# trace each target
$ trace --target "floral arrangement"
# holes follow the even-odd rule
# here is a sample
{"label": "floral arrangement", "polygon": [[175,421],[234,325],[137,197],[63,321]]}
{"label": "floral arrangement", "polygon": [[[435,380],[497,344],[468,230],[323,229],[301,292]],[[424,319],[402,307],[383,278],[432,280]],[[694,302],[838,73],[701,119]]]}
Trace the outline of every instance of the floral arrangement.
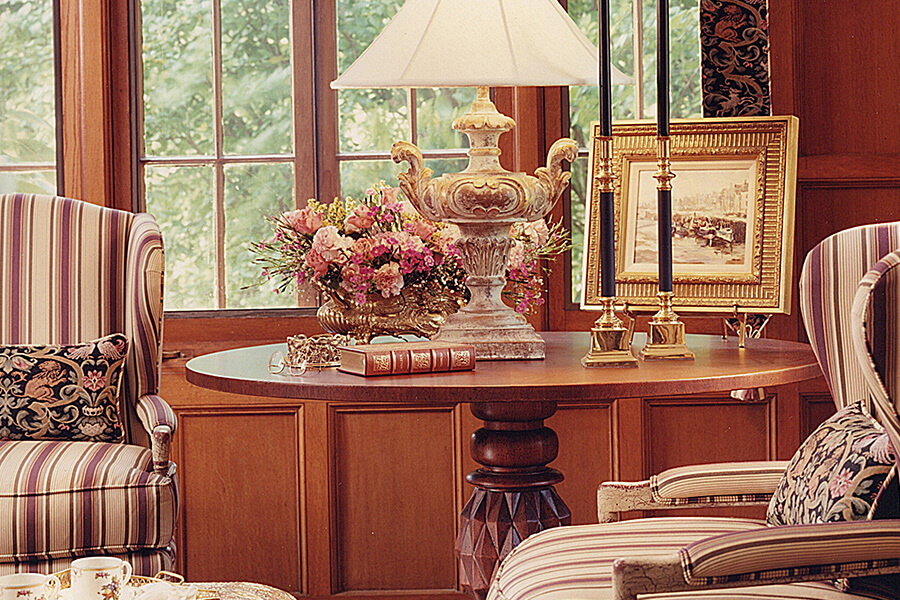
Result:
{"label": "floral arrangement", "polygon": [[[421,216],[398,188],[387,187],[383,182],[366,191],[365,199],[359,201],[348,198],[325,204],[310,199],[304,208],[267,218],[273,227],[274,238],[251,244],[250,250],[258,255],[254,262],[263,267],[259,284],[276,279],[276,293],[287,291],[292,285],[314,284],[322,291],[358,305],[364,304],[369,296],[376,294],[386,298],[401,295],[404,289],[416,288],[427,293],[455,293],[462,297],[467,293],[464,283],[466,277],[455,242],[461,234],[457,225],[429,221]],[[511,228],[512,245],[507,266],[508,285],[504,293],[513,303],[517,312],[526,313],[542,303],[543,278],[547,272],[540,259],[550,257],[569,248],[568,236],[559,224],[549,227],[542,219],[533,223],[517,224]]]}

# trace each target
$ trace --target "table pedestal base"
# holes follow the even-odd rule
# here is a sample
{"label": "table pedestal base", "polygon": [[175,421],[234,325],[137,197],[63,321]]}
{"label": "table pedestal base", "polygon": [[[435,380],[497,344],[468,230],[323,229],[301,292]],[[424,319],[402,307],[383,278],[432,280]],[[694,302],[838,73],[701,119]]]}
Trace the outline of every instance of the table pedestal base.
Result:
{"label": "table pedestal base", "polygon": [[466,477],[476,487],[460,516],[460,530],[456,546],[460,567],[460,580],[463,590],[477,600],[484,600],[494,573],[502,560],[517,545],[531,534],[553,527],[571,524],[571,513],[553,486],[563,480],[562,473],[545,465],[557,458],[558,440],[555,431],[542,425],[544,420],[556,412],[556,401],[541,402],[505,402],[471,404],[473,414],[484,421],[484,427],[473,433],[471,440],[472,457],[483,466]]}
{"label": "table pedestal base", "polygon": [[484,600],[494,572],[503,558],[517,545],[531,534],[553,527],[571,524],[571,515],[568,508],[557,493],[553,486],[544,489],[518,492],[494,492],[477,488],[462,511],[459,537],[457,541],[457,550],[460,566],[460,582],[464,591],[474,598]]}

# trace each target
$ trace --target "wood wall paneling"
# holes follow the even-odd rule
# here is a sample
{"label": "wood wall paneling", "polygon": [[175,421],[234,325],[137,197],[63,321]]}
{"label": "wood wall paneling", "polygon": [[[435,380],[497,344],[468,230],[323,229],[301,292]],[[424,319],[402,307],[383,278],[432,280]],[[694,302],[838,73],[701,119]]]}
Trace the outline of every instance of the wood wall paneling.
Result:
{"label": "wood wall paneling", "polygon": [[456,590],[457,573],[453,550],[459,511],[457,488],[461,485],[457,457],[461,451],[454,408],[348,407],[333,407],[334,503],[336,530],[333,536],[338,576],[334,593],[379,590]]}
{"label": "wood wall paneling", "polygon": [[210,409],[179,410],[177,453],[183,501],[181,511],[181,536],[182,572],[190,581],[215,581],[240,580],[260,582],[293,592],[302,593],[301,513],[302,408],[240,410],[210,407]]}
{"label": "wood wall paneling", "polygon": [[897,112],[900,107],[900,38],[896,34],[900,19],[896,0],[874,0],[867,2],[865,10],[847,10],[838,3],[815,0],[801,0],[800,40],[794,40],[801,67],[802,94],[799,99],[801,153],[805,155],[855,153],[900,153],[900,119]]}
{"label": "wood wall paneling", "polygon": [[802,406],[802,417],[801,426],[802,434],[804,439],[810,435],[820,424],[830,417],[837,411],[830,395],[826,393],[808,393],[801,396]]}
{"label": "wood wall paneling", "polygon": [[771,441],[774,437],[770,427],[773,405],[772,401],[756,402],[744,402],[727,397],[646,399],[643,437],[649,472],[645,473],[645,477],[666,469],[683,465],[746,460],[770,460],[774,458]]}
{"label": "wood wall paneling", "polygon": [[[774,459],[775,433],[773,426],[776,395],[760,402],[744,402],[725,397],[666,399],[652,399],[645,401],[643,439],[647,458],[645,478],[669,468],[686,465],[708,463]],[[704,515],[737,516],[749,518],[765,518],[765,507],[744,507],[746,508],[664,511],[650,511],[647,516],[675,516]]]}
{"label": "wood wall paneling", "polygon": [[558,458],[550,465],[565,474],[565,480],[556,486],[560,496],[564,499],[572,514],[572,524],[597,523],[596,491],[599,483],[613,479],[614,452],[613,435],[613,411],[610,404],[561,405],[554,416],[544,423],[558,434],[560,441]]}

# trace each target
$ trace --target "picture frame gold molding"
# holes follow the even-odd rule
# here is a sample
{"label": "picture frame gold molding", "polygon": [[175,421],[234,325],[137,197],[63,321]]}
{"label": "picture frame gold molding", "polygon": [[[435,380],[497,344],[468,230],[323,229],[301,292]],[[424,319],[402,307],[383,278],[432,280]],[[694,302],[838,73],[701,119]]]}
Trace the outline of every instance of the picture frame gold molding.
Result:
{"label": "picture frame gold molding", "polygon": [[[746,240],[752,245],[746,250],[746,268],[728,271],[674,263],[673,268],[674,307],[679,311],[713,313],[790,313],[799,120],[792,116],[676,120],[671,123],[672,169],[676,176],[673,182],[673,205],[677,206],[679,190],[679,164],[708,171],[713,178],[717,167],[754,161],[752,212],[748,211]],[[612,168],[614,176],[616,251],[616,301],[637,312],[655,311],[657,307],[658,277],[655,263],[638,268],[626,260],[625,246],[634,247],[639,217],[635,216],[640,186],[633,186],[631,171],[646,163],[656,164],[656,129],[653,121],[624,121],[613,124]],[[586,209],[581,309],[601,311],[600,262],[599,186],[595,183],[599,171],[599,123],[593,122],[591,128],[587,190],[591,190]]]}

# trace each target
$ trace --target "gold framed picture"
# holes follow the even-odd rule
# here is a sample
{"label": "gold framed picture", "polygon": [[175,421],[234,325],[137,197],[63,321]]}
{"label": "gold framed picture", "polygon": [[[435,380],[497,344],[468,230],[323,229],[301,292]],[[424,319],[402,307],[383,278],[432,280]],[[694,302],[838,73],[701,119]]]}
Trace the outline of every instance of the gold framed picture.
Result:
{"label": "gold framed picture", "polygon": [[[798,143],[798,118],[791,116],[675,120],[671,121],[672,214],[673,236],[673,289],[675,310],[701,312],[789,313],[791,298],[796,175]],[[615,176],[616,300],[637,311],[658,309],[657,235],[656,124],[650,121],[619,122],[613,125],[612,169]],[[600,310],[600,192],[596,183],[599,123],[592,123],[588,188],[591,192],[586,212],[581,308]]]}

